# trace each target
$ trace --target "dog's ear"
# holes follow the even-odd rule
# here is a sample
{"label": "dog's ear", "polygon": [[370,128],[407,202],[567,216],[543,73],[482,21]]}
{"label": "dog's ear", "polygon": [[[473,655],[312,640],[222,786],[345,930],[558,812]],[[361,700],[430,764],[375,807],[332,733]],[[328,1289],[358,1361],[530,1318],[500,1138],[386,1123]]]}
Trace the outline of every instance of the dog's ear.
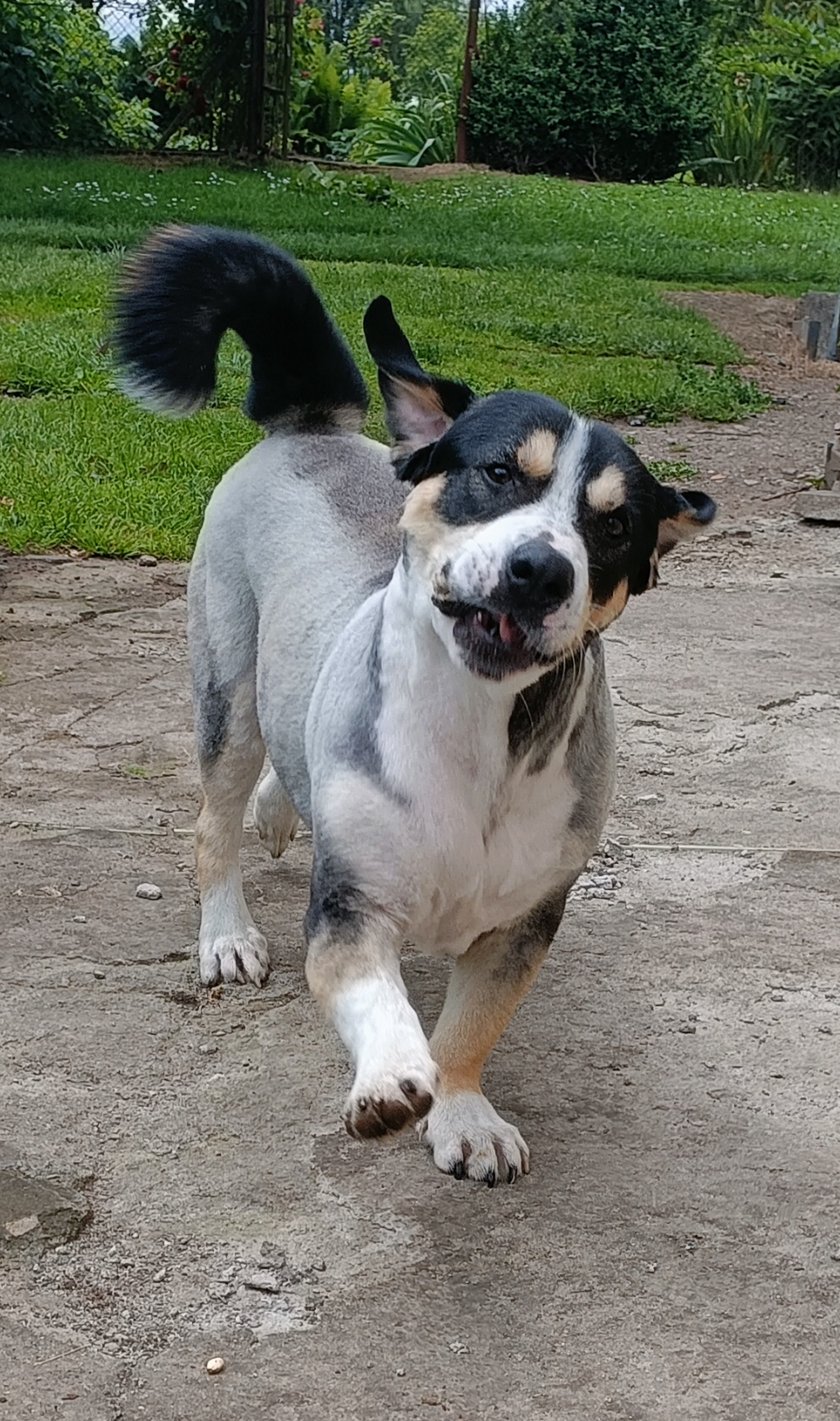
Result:
{"label": "dog's ear", "polygon": [[385,401],[388,427],[394,441],[394,460],[398,477],[417,484],[432,472],[431,452],[435,443],[475,398],[471,389],[463,383],[432,377],[420,367],[408,340],[395,318],[390,301],[381,295],[370,304],[364,316],[364,332],[369,351],[378,368],[379,384]]}
{"label": "dog's ear", "polygon": [[658,579],[658,567],[659,559],[674,548],[678,543],[694,536],[713,521],[717,510],[714,500],[704,493],[692,490],[678,490],[670,486],[658,485],[658,509],[659,519],[657,545],[651,558],[640,570],[635,580],[631,580],[631,593],[640,593],[656,586]]}

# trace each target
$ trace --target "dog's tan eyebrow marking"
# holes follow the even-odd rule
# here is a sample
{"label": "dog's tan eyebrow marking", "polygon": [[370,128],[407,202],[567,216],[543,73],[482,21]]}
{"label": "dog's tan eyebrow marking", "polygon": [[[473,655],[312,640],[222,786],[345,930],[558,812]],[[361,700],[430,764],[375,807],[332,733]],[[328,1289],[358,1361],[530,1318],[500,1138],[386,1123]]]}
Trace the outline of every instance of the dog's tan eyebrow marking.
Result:
{"label": "dog's tan eyebrow marking", "polygon": [[627,493],[625,475],[616,465],[607,465],[594,480],[587,485],[586,496],[588,504],[597,511],[608,513],[622,506],[626,500]]}
{"label": "dog's tan eyebrow marking", "polygon": [[548,429],[537,429],[532,432],[516,450],[515,457],[523,473],[532,478],[541,479],[548,479],[554,471],[557,451],[557,435]]}
{"label": "dog's tan eyebrow marking", "polygon": [[445,475],[439,474],[421,482],[411,492],[406,500],[399,527],[428,551],[439,538],[443,529],[443,524],[438,511],[438,506],[445,484]]}

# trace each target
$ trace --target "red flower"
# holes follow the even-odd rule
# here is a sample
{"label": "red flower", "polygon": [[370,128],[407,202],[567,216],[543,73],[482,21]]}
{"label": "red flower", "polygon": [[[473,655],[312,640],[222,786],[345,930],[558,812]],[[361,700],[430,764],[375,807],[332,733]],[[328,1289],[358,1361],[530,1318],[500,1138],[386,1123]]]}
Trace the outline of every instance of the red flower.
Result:
{"label": "red flower", "polygon": [[177,63],[180,57],[180,49],[177,45],[171,47],[169,51],[169,58],[173,63]]}
{"label": "red flower", "polygon": [[175,88],[179,90],[186,90],[190,82],[187,76],[182,74],[175,82]]}
{"label": "red flower", "polygon": [[381,48],[382,46],[382,41],[381,37],[377,36],[373,36],[370,40],[370,47],[374,49]]}

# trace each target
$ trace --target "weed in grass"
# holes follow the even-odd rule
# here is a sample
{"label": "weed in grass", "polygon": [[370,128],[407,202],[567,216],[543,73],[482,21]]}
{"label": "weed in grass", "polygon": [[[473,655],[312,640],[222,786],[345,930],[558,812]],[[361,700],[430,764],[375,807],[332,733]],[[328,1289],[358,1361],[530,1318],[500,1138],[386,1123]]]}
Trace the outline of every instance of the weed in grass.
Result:
{"label": "weed in grass", "polygon": [[647,467],[656,478],[666,483],[681,482],[692,482],[701,481],[701,473],[694,465],[682,460],[656,460],[648,462]]}

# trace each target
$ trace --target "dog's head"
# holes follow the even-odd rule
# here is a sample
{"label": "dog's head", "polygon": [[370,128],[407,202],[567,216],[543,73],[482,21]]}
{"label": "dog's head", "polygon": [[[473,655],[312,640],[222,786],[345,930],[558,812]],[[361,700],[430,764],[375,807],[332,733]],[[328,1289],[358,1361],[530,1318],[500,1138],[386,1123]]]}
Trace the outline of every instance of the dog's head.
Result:
{"label": "dog's head", "polygon": [[716,505],[706,494],[663,486],[651,475],[630,447],[608,426],[580,418],[552,399],[528,392],[506,391],[478,399],[466,385],[432,377],[420,367],[386,297],[373,301],[365,316],[366,341],[376,363],[394,444],[393,455],[398,477],[412,485],[402,520],[409,570],[427,591],[436,627],[454,657],[476,675],[496,681],[532,679],[570,654],[619,616],[629,597],[656,585],[658,557],[712,521]]}

